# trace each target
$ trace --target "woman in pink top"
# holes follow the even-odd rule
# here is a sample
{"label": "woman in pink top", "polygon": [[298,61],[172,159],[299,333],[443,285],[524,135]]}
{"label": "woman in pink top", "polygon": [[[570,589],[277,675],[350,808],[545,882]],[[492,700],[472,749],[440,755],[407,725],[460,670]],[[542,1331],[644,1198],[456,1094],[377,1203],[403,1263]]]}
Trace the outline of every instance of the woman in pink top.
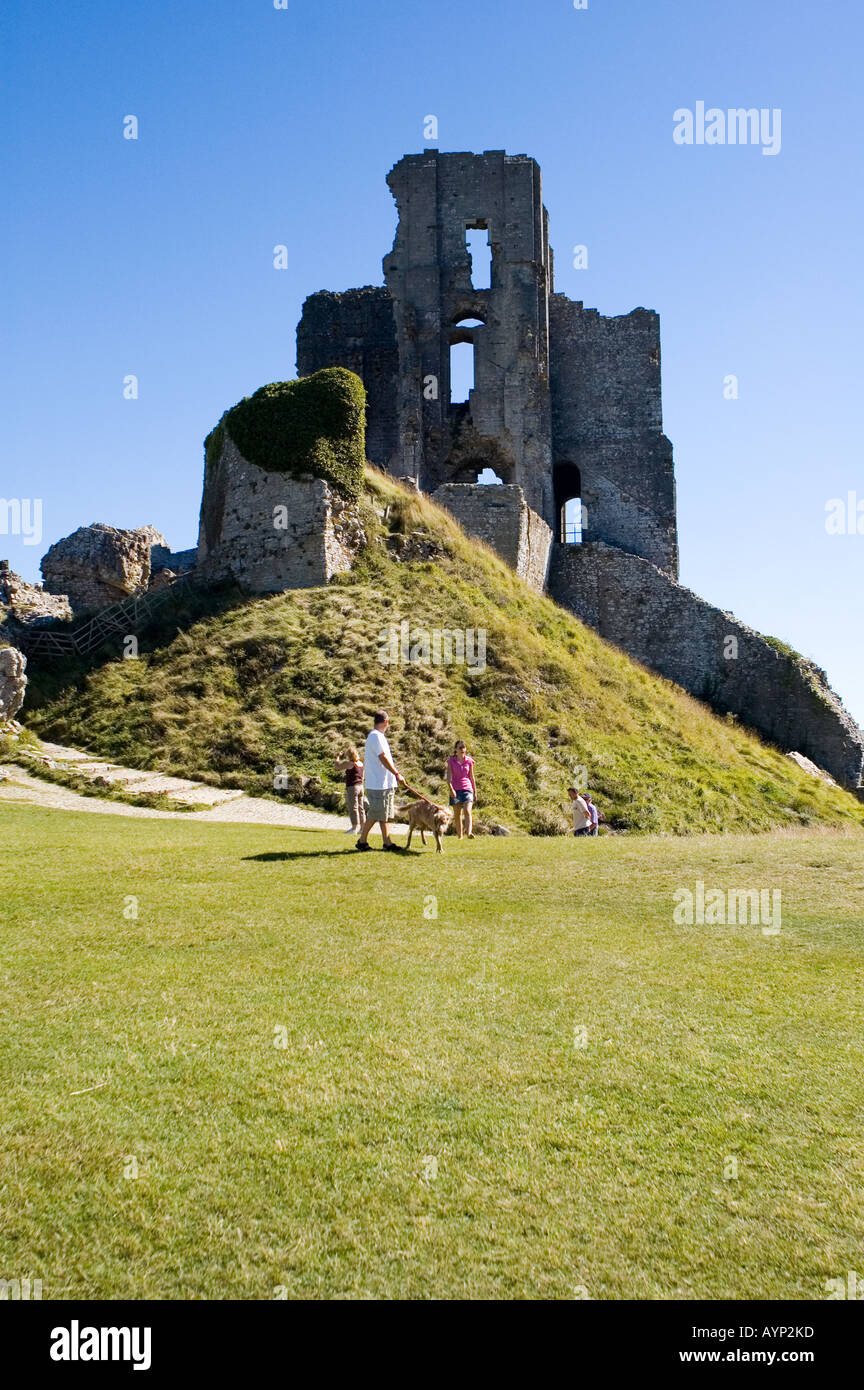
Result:
{"label": "woman in pink top", "polygon": [[474,838],[472,828],[472,805],[476,797],[476,787],[474,777],[474,760],[467,753],[464,741],[458,741],[455,745],[454,755],[448,757],[447,770],[451,796],[451,805],[455,805],[456,829],[459,840],[463,839],[463,827],[467,826],[467,838]]}

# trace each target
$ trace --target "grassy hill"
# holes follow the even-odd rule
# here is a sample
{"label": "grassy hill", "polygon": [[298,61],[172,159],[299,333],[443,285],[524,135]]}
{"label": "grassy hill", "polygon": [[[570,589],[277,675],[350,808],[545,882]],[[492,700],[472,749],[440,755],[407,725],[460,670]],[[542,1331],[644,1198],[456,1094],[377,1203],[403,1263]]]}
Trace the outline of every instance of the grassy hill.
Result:
{"label": "grassy hill", "polygon": [[[349,742],[362,743],[373,709],[384,705],[392,717],[391,745],[410,783],[444,799],[444,763],[458,736],[476,757],[480,815],[538,834],[565,831],[566,788],[580,766],[613,828],[666,833],[753,831],[818,824],[864,826],[864,807],[854,797],[805,775],[783,755],[641,667],[546,598],[532,593],[491,552],[466,537],[447,512],[370,469],[362,501],[367,543],[353,571],[325,587],[254,599],[224,594],[198,598],[150,632],[138,660],[110,660],[96,669],[56,676],[34,674],[27,722],[36,732],[125,763],[245,788],[256,794],[272,793],[275,769],[288,769],[286,796],[342,804],[331,760]],[[407,618],[414,629],[486,629],[486,669],[426,664],[385,665],[378,661],[382,630]],[[301,786],[300,775],[321,780]]]}

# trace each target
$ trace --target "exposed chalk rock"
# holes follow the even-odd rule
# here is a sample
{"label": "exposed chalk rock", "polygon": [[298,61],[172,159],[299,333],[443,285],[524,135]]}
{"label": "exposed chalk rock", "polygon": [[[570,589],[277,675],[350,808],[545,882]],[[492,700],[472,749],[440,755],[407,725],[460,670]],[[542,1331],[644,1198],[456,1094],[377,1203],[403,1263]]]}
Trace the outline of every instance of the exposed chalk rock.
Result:
{"label": "exposed chalk rock", "polygon": [[801,770],[832,785],[837,785],[833,778],[821,768],[816,765],[813,761],[797,751],[790,751],[786,755],[795,762]]}

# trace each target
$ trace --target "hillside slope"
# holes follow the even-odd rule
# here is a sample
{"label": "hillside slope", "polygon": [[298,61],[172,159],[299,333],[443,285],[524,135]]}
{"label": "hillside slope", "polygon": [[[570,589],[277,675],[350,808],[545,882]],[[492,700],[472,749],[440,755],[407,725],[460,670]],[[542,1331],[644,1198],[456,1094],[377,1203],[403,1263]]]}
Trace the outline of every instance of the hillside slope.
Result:
{"label": "hillside slope", "polygon": [[[280,767],[288,770],[283,794],[333,805],[340,799],[331,759],[349,742],[362,743],[373,709],[384,705],[392,715],[391,744],[410,783],[445,800],[444,764],[456,737],[464,737],[477,761],[480,814],[538,834],[566,830],[566,789],[580,767],[615,828],[672,833],[766,829],[810,823],[864,826],[864,807],[853,796],[803,774],[788,758],[639,666],[546,598],[532,593],[491,553],[466,537],[445,511],[371,469],[362,503],[367,542],[353,571],[324,588],[294,591],[267,598],[210,598],[210,611],[179,631],[176,620],[151,632],[138,660],[114,660],[64,683],[35,673],[28,722],[37,733],[95,751],[103,757],[267,794]],[[379,654],[385,629],[406,619],[416,629],[486,630],[485,669],[459,664],[381,664]],[[301,790],[299,773],[322,779]]]}

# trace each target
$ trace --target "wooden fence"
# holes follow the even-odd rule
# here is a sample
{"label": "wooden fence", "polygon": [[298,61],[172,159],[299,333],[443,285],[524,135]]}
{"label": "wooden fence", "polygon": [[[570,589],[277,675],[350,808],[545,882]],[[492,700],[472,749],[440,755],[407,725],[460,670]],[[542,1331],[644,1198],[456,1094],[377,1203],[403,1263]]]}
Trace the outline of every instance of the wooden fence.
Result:
{"label": "wooden fence", "polygon": [[16,632],[14,642],[29,658],[85,655],[94,651],[112,639],[123,639],[142,630],[167,599],[176,597],[193,586],[192,574],[184,574],[163,588],[149,591],[114,604],[96,612],[84,622],[70,626],[69,630],[31,625]]}

